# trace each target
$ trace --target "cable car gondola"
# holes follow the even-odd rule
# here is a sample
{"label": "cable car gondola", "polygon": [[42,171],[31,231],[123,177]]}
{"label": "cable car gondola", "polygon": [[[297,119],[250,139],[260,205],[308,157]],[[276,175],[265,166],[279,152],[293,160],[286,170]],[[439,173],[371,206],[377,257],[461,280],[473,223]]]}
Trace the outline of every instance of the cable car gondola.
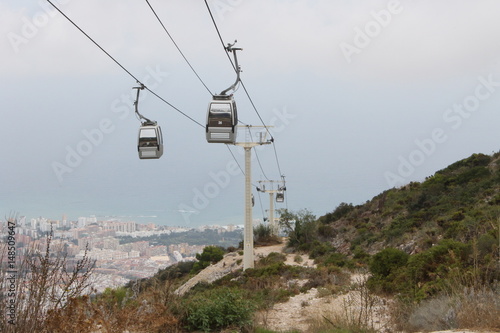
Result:
{"label": "cable car gondola", "polygon": [[212,101],[209,103],[206,121],[206,138],[208,143],[216,143],[235,144],[236,141],[238,120],[236,104],[232,94],[228,95],[226,93],[231,90],[235,91],[236,87],[240,81],[240,68],[237,60],[236,51],[242,49],[233,47],[234,44],[228,44],[226,49],[229,53],[234,51],[235,67],[237,77],[235,83],[217,95],[213,95]]}
{"label": "cable car gondola", "polygon": [[163,142],[161,128],[156,122],[146,121],[141,126],[139,130],[138,141],[138,153],[140,159],[157,159],[161,157],[163,153]]}
{"label": "cable car gondola", "polygon": [[208,143],[221,143],[234,144],[236,140],[238,119],[236,104],[232,96],[218,95],[214,95],[212,101],[209,105],[207,114],[206,137]]}
{"label": "cable car gondola", "polygon": [[286,187],[282,186],[283,187],[279,187],[277,192],[276,195],[276,202],[280,203],[284,202],[284,193],[286,189]]}
{"label": "cable car gondola", "polygon": [[278,189],[276,195],[276,202],[279,203],[283,203],[284,201],[284,197],[286,189],[285,180],[285,176],[283,175],[281,176],[282,180],[282,186],[278,186]]}
{"label": "cable car gondola", "polygon": [[142,84],[138,87],[134,87],[134,89],[137,89],[137,95],[136,100],[134,103],[135,108],[135,112],[137,116],[141,121],[141,127],[139,128],[137,150],[138,148],[139,159],[158,159],[162,156],[163,152],[163,140],[162,135],[161,128],[156,121],[153,121],[143,116],[138,110],[138,106],[140,90],[142,90],[146,87]]}

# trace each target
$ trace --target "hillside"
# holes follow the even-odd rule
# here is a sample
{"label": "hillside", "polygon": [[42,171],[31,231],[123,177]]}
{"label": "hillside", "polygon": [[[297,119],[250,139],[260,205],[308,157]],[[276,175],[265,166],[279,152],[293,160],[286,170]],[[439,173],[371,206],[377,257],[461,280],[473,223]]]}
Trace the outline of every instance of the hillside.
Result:
{"label": "hillside", "polygon": [[476,154],[455,163],[429,177],[422,183],[413,182],[403,187],[390,189],[378,195],[364,204],[356,206],[344,203],[332,212],[319,218],[322,225],[330,227],[331,242],[341,253],[352,254],[357,249],[361,249],[372,255],[387,247],[397,247],[410,254],[419,253],[428,249],[443,239],[451,239],[465,244],[473,239],[486,241],[496,237],[494,231],[500,218],[500,172],[500,153],[492,156]]}
{"label": "hillside", "polygon": [[258,333],[295,332],[328,333],[423,332],[458,329],[462,332],[500,332],[500,152],[491,156],[476,154],[455,163],[429,177],[422,183],[413,182],[403,187],[388,190],[361,205],[342,203],[330,213],[317,218],[308,211],[281,211],[281,224],[289,231],[285,240],[272,235],[269,227],[261,226],[255,229],[255,268],[242,271],[242,250],[208,246],[197,256],[198,262],[182,262],[160,271],[152,278],[137,281],[116,289],[110,289],[95,297],[74,297],[61,309],[50,311],[45,325],[47,332],[137,333],[162,332],[254,332]]}
{"label": "hillside", "polygon": [[500,199],[500,153],[491,156],[476,154],[455,163],[429,177],[422,183],[413,182],[404,187],[390,189],[359,206],[343,203],[327,215],[316,218],[306,210],[295,212],[281,211],[282,225],[288,226],[289,236],[284,246],[256,248],[256,268],[241,272],[241,254],[232,253],[176,287],[186,299],[202,303],[211,308],[210,314],[222,310],[206,300],[213,298],[225,299],[224,291],[229,291],[256,305],[254,325],[278,331],[339,332],[361,332],[426,331],[455,328],[479,328],[500,331],[499,243]]}

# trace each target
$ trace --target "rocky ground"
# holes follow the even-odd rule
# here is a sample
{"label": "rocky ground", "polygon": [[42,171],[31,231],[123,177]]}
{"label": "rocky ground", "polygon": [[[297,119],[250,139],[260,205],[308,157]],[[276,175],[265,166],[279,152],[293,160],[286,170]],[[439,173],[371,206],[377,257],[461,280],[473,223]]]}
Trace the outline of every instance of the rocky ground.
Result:
{"label": "rocky ground", "polygon": [[366,276],[358,275],[351,276],[351,284],[352,290],[343,294],[337,295],[326,295],[320,290],[313,288],[306,292],[290,298],[288,302],[275,304],[271,311],[261,312],[259,317],[260,325],[276,331],[283,331],[298,330],[302,332],[310,331],[314,325],[325,321],[333,326],[338,318],[347,318],[353,322],[357,322],[361,320],[381,332],[391,332],[387,329],[389,319],[387,306],[388,301],[379,297],[369,296],[363,286]]}

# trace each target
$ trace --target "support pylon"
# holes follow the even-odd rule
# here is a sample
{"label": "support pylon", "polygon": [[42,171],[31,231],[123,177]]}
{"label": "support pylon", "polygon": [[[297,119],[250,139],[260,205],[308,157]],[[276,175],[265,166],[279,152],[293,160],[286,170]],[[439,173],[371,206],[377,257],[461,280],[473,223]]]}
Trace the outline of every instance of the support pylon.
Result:
{"label": "support pylon", "polygon": [[[243,270],[250,268],[254,268],[254,258],[253,235],[252,203],[251,194],[252,196],[251,167],[251,149],[257,146],[271,143],[271,141],[265,141],[265,135],[260,137],[259,142],[253,142],[249,141],[245,142],[238,142],[234,145],[243,147],[245,151],[245,207],[244,242],[244,247]],[[248,125],[244,127],[248,127],[249,131],[252,126]],[[254,126],[258,128],[262,126]]]}
{"label": "support pylon", "polygon": [[[262,192],[269,193],[270,197],[270,203],[269,214],[268,219],[272,234],[278,236],[279,231],[279,227],[274,218],[274,194],[280,191],[284,186],[284,181],[278,181],[269,180],[265,181],[257,181],[261,186],[256,189]],[[274,189],[274,183],[276,183],[279,189]],[[270,188],[266,188],[266,184],[270,184]]]}

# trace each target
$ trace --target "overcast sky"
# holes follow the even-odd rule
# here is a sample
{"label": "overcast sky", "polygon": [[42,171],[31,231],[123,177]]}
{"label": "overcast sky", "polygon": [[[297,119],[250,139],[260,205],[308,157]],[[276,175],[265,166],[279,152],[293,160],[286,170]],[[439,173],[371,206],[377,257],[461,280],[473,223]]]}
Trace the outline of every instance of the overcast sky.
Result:
{"label": "overcast sky", "polygon": [[[256,186],[260,180],[280,180],[281,173],[286,176],[286,202],[275,207],[296,210],[307,208],[318,216],[333,210],[341,202],[360,204],[387,189],[423,179],[452,163],[475,153],[490,154],[499,150],[500,92],[500,2],[492,0],[402,1],[277,0],[207,0],[225,44],[237,41],[241,77],[264,122],[272,127],[275,144],[260,147],[253,162],[252,180]],[[71,219],[92,215],[168,225],[243,224],[244,179],[225,144],[207,144],[203,127],[187,118],[151,94],[141,93],[140,112],[162,125],[165,147],[161,160],[139,160],[137,153],[137,134],[140,123],[132,112],[136,81],[45,1],[5,0],[0,1],[0,94],[2,120],[0,124],[0,213],[61,219],[64,213]],[[192,72],[144,0],[52,0],[68,16],[131,73],[168,102],[203,125],[211,95]],[[234,82],[235,74],[221,44],[203,0],[149,0],[173,38],[212,94],[221,92]],[[241,119],[245,124],[262,125],[242,87],[234,95]],[[258,219],[269,206],[269,195],[255,192],[254,218]],[[244,167],[243,148],[229,147],[239,164]],[[246,140],[242,129],[238,141]]]}

